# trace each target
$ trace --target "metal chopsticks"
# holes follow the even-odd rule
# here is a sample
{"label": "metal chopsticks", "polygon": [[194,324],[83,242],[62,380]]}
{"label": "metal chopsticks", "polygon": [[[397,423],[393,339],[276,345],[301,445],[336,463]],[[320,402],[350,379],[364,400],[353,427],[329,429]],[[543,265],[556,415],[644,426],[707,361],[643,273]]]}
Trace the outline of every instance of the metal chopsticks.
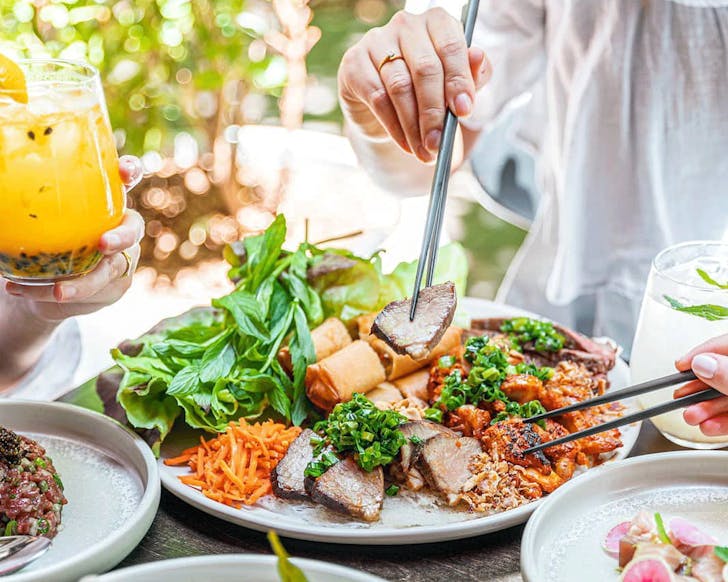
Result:
{"label": "metal chopsticks", "polygon": [[542,443],[524,450],[523,454],[532,454],[548,448],[566,443],[636,422],[643,420],[695,404],[724,396],[720,391],[710,388],[644,410],[627,416],[623,417],[556,439]]}
{"label": "metal chopsticks", "polygon": [[[431,190],[423,240],[417,268],[410,310],[410,322],[415,316],[424,270],[427,265],[426,286],[431,286],[436,262],[440,236],[446,201],[458,120],[456,115],[448,108],[446,112]],[[468,0],[464,22],[464,30],[467,46],[471,46],[472,39],[479,6],[479,0]]]}
{"label": "metal chopsticks", "polygon": [[637,396],[671,386],[688,382],[697,379],[696,375],[690,370],[688,370],[638,384],[621,390],[611,391],[602,395],[567,406],[527,418],[522,420],[530,423],[572,412],[604,404]]}

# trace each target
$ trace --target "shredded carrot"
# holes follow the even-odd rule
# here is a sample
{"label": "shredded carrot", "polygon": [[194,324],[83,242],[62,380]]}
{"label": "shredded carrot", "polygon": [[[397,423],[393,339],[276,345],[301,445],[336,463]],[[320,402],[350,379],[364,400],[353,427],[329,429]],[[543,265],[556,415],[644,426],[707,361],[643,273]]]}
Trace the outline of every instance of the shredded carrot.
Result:
{"label": "shredded carrot", "polygon": [[185,450],[179,456],[164,460],[165,464],[171,466],[187,465],[192,473],[180,477],[181,482],[200,489],[203,494],[209,498],[237,508],[243,505],[251,505],[272,491],[269,475],[283,457],[290,445],[301,432],[299,427],[288,427],[270,420],[260,423],[250,424],[242,418],[238,422],[230,422],[225,431],[209,441],[201,437],[200,444]]}

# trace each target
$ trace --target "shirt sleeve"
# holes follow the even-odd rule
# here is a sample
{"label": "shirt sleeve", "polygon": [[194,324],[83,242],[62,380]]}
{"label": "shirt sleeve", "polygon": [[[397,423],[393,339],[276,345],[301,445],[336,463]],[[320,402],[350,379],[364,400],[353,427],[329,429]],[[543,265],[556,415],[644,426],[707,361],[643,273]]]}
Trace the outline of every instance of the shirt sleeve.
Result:
{"label": "shirt sleeve", "polygon": [[[475,130],[483,129],[496,120],[501,113],[527,101],[530,96],[529,92],[542,76],[546,63],[546,15],[545,0],[481,0],[472,45],[484,49],[493,67],[492,80],[478,93],[473,114],[461,122],[463,126]],[[459,0],[408,0],[405,9],[416,14],[435,7],[442,7],[455,17],[460,18],[464,3]]]}

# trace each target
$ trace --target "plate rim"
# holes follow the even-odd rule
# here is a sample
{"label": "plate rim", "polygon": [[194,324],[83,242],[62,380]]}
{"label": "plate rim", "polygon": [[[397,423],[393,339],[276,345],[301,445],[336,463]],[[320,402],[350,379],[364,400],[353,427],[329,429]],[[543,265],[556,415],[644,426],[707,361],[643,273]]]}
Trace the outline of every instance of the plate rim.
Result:
{"label": "plate rim", "polygon": [[[34,415],[52,414],[59,410],[88,419],[106,426],[111,431],[130,438],[135,452],[139,454],[146,471],[146,475],[137,474],[143,484],[143,492],[138,505],[127,520],[107,536],[82,549],[71,557],[38,570],[22,571],[7,577],[7,581],[20,582],[30,582],[38,580],[77,580],[80,576],[96,571],[101,571],[112,568],[126,557],[141,541],[148,531],[156,517],[161,496],[161,483],[158,464],[151,450],[141,437],[115,420],[100,413],[68,403],[35,401],[24,399],[3,401],[0,405],[3,409],[14,408],[22,409],[31,408]],[[117,559],[108,560],[111,548],[123,548],[124,554]],[[113,449],[99,447],[109,453],[114,453]],[[41,428],[39,434],[44,434]],[[88,446],[95,446],[93,442]]]}
{"label": "plate rim", "polygon": [[728,451],[718,450],[682,450],[666,452],[654,453],[622,459],[613,463],[597,466],[581,479],[570,481],[548,496],[532,515],[527,524],[521,539],[520,558],[520,569],[524,582],[539,582],[536,555],[536,537],[552,505],[559,503],[562,498],[570,495],[575,488],[588,487],[590,481],[601,478],[610,473],[628,471],[635,466],[644,464],[678,462],[685,459],[696,460],[704,459],[712,461],[722,457],[724,461],[728,460]]}
{"label": "plate rim", "polygon": [[[160,455],[158,462],[161,482],[164,489],[185,503],[212,516],[245,528],[261,532],[275,529],[281,536],[308,541],[315,541],[345,545],[384,545],[388,546],[433,543],[464,539],[492,533],[525,523],[529,518],[545,502],[545,497],[513,509],[491,515],[442,524],[404,527],[400,528],[389,527],[376,529],[333,527],[318,524],[312,527],[303,522],[299,523],[274,524],[276,513],[262,507],[236,509],[210,500],[193,488],[180,483]],[[495,309],[543,319],[547,318],[510,305],[472,297],[463,297],[460,304],[468,311],[481,311],[485,309]],[[642,422],[634,425],[634,437],[621,450],[624,456],[607,464],[611,465],[630,455],[637,441]],[[618,357],[618,366],[624,366],[629,374],[629,365]],[[592,467],[585,474],[600,468]],[[480,316],[472,315],[474,319]]]}
{"label": "plate rim", "polygon": [[[225,563],[235,566],[255,565],[268,566],[275,566],[278,557],[268,554],[248,554],[234,553],[232,554],[213,554],[166,559],[134,565],[98,575],[85,576],[78,582],[103,582],[107,580],[114,580],[117,575],[128,576],[137,574],[156,573],[163,573],[167,567],[173,564],[181,567],[190,566]],[[291,557],[291,561],[300,568],[315,573],[339,574],[343,577],[347,576],[355,582],[386,582],[385,580],[367,571],[357,569],[326,561],[307,558]],[[356,577],[351,578],[355,573]]]}

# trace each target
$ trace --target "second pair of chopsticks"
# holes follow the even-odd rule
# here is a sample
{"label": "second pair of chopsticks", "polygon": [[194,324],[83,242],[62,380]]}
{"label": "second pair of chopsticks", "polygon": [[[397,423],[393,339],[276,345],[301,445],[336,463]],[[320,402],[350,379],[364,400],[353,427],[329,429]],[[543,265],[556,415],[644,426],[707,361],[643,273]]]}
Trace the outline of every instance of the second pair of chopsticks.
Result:
{"label": "second pair of chopsticks", "polygon": [[[431,286],[433,278],[446,202],[448,185],[451,169],[458,119],[456,115],[448,108],[446,111],[431,190],[424,235],[417,268],[410,310],[410,321],[414,319],[425,266],[427,266],[427,273],[425,281],[427,287]],[[479,0],[469,0],[464,19],[464,31],[467,47],[471,46],[473,34],[479,7]]]}
{"label": "second pair of chopsticks", "polygon": [[[722,396],[724,395],[715,389],[709,388],[623,417],[534,446],[524,450],[523,454],[530,454],[549,448],[640,421]],[[674,374],[636,385],[626,389],[609,392],[603,395],[568,406],[530,417],[523,421],[529,423],[600,405],[641,395],[657,390],[684,383],[697,379],[696,375],[691,370]]]}

